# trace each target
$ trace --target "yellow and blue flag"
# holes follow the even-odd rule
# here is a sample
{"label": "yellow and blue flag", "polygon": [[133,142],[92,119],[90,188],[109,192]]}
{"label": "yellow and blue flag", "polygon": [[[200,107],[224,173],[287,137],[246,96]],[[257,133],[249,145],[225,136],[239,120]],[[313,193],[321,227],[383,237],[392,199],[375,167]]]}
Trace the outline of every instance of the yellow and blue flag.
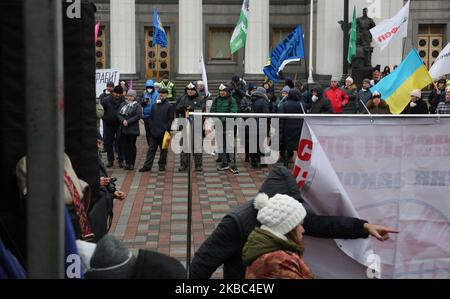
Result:
{"label": "yellow and blue flag", "polygon": [[154,18],[153,16],[154,22],[154,31],[153,44],[157,45],[161,45],[164,49],[168,47],[167,37],[157,10],[158,9],[154,8]]}
{"label": "yellow and blue flag", "polygon": [[408,55],[404,61],[400,64],[396,70],[384,78],[377,84],[371,88],[371,93],[378,91],[383,99],[388,103],[390,110],[392,114],[401,114],[404,109],[408,104],[410,100],[410,93],[416,89],[422,89],[428,85],[433,83],[433,81],[417,50],[414,48]]}

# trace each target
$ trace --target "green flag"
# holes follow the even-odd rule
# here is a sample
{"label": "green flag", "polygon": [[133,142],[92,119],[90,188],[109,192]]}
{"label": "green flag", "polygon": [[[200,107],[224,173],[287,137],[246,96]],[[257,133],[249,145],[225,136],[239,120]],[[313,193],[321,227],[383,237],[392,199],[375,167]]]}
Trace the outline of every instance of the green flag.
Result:
{"label": "green flag", "polygon": [[240,18],[231,38],[230,43],[231,52],[232,54],[239,50],[241,48],[245,47],[247,36],[248,24],[249,4],[249,0],[244,0],[241,13]]}
{"label": "green flag", "polygon": [[356,54],[356,47],[357,33],[356,14],[356,7],[354,7],[353,15],[352,28],[351,28],[349,44],[348,55],[347,59],[350,64],[352,61],[353,56]]}

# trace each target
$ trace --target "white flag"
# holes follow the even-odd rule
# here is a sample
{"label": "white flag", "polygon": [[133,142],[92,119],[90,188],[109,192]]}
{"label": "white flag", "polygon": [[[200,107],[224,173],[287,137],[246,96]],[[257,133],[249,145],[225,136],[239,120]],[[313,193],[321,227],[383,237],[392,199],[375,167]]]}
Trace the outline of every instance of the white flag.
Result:
{"label": "white flag", "polygon": [[408,32],[409,12],[410,4],[409,0],[406,5],[391,19],[384,20],[375,27],[370,30],[371,33],[376,43],[380,46],[381,50],[387,47],[391,41],[397,39],[406,37]]}
{"label": "white flag", "polygon": [[[317,215],[335,215],[360,218],[348,195],[317,138],[307,122],[304,123],[298,151],[298,155],[294,170],[294,175],[301,190],[303,198]],[[366,278],[367,269],[372,268],[379,273],[381,268],[369,263],[369,257],[374,254],[371,246],[370,239],[344,240],[320,240],[313,238],[307,238],[308,250],[305,251],[305,260],[319,278]]]}
{"label": "white flag", "polygon": [[203,53],[200,54],[199,65],[199,69],[202,74],[202,81],[204,82],[205,86],[205,93],[207,96],[209,95],[208,82],[207,76],[206,69],[204,61]]}
{"label": "white flag", "polygon": [[448,43],[446,47],[441,51],[438,57],[435,61],[429,72],[433,79],[437,79],[441,76],[445,75],[450,74],[450,43]]}

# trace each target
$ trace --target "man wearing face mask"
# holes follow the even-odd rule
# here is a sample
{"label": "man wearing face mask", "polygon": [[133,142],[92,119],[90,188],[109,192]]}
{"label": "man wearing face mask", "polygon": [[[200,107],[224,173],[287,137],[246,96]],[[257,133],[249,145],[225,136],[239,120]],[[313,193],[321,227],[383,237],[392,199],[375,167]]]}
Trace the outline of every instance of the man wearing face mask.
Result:
{"label": "man wearing face mask", "polygon": [[159,95],[155,88],[155,84],[153,80],[148,80],[146,83],[146,90],[141,100],[141,104],[143,108],[143,118],[145,125],[147,143],[150,145],[150,133],[149,120],[153,105],[155,104],[157,100]]}
{"label": "man wearing face mask", "polygon": [[410,102],[405,108],[402,113],[403,114],[429,114],[429,110],[427,105],[424,100],[423,102],[422,96],[420,90],[413,90],[410,95],[411,97]]}
{"label": "man wearing face mask", "polygon": [[160,93],[156,102],[153,106],[149,117],[150,139],[150,143],[146,159],[144,166],[138,172],[147,172],[151,171],[156,153],[159,147],[161,152],[159,162],[159,171],[162,172],[166,170],[167,158],[168,149],[164,150],[162,147],[165,133],[169,132],[174,118],[174,107],[167,100],[168,90],[164,88],[160,88]]}
{"label": "man wearing face mask", "polygon": [[312,98],[312,105],[310,110],[309,111],[310,114],[331,114],[333,113],[333,109],[329,100],[327,99],[322,97],[322,90],[320,86],[317,86],[311,90]]}
{"label": "man wearing face mask", "polygon": [[[176,110],[177,114],[183,117],[187,117],[189,112],[202,112],[205,110],[206,104],[205,100],[201,97],[200,97],[196,87],[193,83],[189,83],[186,88],[186,92],[184,96],[179,99],[176,106]],[[202,163],[203,155],[200,153],[194,153],[195,169],[198,173],[202,171]],[[188,170],[188,155],[182,151],[179,171],[182,172]]]}
{"label": "man wearing face mask", "polygon": [[367,112],[364,106],[367,106],[367,104],[372,98],[372,94],[370,90],[371,85],[370,83],[370,79],[364,79],[362,88],[357,94],[356,102],[358,109],[358,113],[363,113],[363,114]]}
{"label": "man wearing face mask", "polygon": [[[120,124],[117,114],[119,108],[125,100],[123,94],[123,89],[120,85],[114,88],[112,95],[111,95],[103,99],[101,103],[104,109],[103,123],[104,125],[104,139],[105,147],[107,152],[108,162],[107,167],[109,168],[113,167],[114,161],[114,143],[119,141],[116,139]],[[122,151],[119,146],[118,154],[119,162],[119,166],[124,167],[123,163],[124,159]]]}

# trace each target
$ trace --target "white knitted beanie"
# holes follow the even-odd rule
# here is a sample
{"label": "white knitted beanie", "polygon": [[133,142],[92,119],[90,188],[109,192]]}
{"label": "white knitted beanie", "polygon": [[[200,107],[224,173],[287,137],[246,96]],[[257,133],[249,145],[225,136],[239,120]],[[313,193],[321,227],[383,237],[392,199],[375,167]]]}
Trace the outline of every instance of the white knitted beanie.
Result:
{"label": "white knitted beanie", "polygon": [[257,220],[262,224],[261,228],[269,231],[280,237],[285,235],[291,231],[303,221],[307,213],[302,204],[298,201],[290,196],[278,194],[269,199],[268,195],[261,193],[256,196],[254,203],[254,207],[258,210]]}

